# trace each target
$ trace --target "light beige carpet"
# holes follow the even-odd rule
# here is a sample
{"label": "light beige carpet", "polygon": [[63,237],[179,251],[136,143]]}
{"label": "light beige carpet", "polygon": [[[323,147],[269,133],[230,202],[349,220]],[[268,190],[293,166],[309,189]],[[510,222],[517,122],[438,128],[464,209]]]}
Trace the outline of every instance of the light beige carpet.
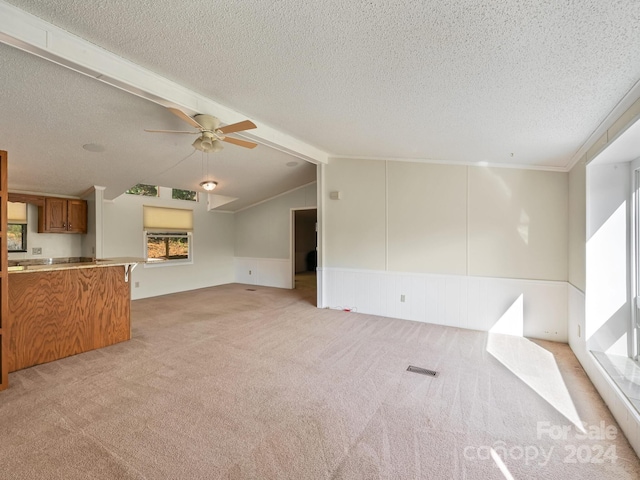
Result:
{"label": "light beige carpet", "polygon": [[[0,478],[5,479],[480,479],[506,478],[593,479],[640,479],[640,463],[567,346],[353,313],[316,309],[310,282],[302,282],[292,291],[242,285],[228,285],[133,302],[133,341],[10,374],[10,389],[0,394]],[[608,428],[608,438],[583,439],[573,423],[585,422],[588,430]],[[409,364],[438,370],[440,376],[432,378],[405,371]]]}

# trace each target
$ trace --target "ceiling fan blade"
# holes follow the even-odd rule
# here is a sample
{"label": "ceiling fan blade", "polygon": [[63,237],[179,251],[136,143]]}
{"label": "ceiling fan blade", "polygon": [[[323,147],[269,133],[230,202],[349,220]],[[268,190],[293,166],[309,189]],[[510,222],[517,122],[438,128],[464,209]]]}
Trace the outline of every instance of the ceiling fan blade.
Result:
{"label": "ceiling fan blade", "polygon": [[230,143],[247,148],[251,149],[256,147],[257,143],[247,141],[231,137],[226,137],[222,140],[229,143]]}
{"label": "ceiling fan blade", "polygon": [[256,128],[255,124],[249,120],[244,121],[222,127],[218,129],[221,133],[226,134]]}
{"label": "ceiling fan blade", "polygon": [[180,110],[175,108],[168,107],[168,110],[172,112],[172,113],[191,125],[196,128],[203,130],[205,130],[206,129],[199,124],[199,123],[189,116]]}
{"label": "ceiling fan blade", "polygon": [[188,134],[201,134],[201,132],[180,131],[166,130],[159,130],[145,129],[146,132],[157,133],[169,133]]}

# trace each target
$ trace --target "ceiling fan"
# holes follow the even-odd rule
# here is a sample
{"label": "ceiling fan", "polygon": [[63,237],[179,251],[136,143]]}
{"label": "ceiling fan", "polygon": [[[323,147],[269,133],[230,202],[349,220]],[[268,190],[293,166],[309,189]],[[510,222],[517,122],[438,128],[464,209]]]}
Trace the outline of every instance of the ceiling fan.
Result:
{"label": "ceiling fan", "polygon": [[192,118],[180,110],[175,108],[168,108],[168,110],[192,126],[198,129],[200,132],[186,131],[156,130],[144,129],[148,132],[161,133],[195,134],[200,135],[192,144],[195,149],[208,153],[222,150],[223,146],[222,142],[225,142],[251,149],[256,147],[257,143],[226,136],[228,134],[256,128],[255,124],[249,120],[242,121],[237,123],[220,127],[220,120],[214,116],[203,114],[196,115]]}

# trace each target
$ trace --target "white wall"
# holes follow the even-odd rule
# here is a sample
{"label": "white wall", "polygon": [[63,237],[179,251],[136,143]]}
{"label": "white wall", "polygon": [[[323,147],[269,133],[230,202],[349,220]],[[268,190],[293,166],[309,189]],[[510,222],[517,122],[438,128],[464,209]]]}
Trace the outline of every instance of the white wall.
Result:
{"label": "white wall", "polygon": [[594,348],[624,355],[629,317],[628,269],[630,256],[627,249],[629,240],[629,197],[631,174],[628,164],[598,164],[597,154],[609,147],[640,115],[640,100],[638,100],[596,141],[570,172],[569,204],[570,208],[569,249],[569,274],[568,329],[570,346],[591,380],[611,411],[636,453],[640,455],[640,415],[616,385],[591,353]]}
{"label": "white wall", "polygon": [[[402,272],[422,272],[465,275],[467,268],[467,168],[462,166],[450,166],[402,162],[388,162],[387,167],[387,216],[388,270]],[[342,202],[331,203],[332,211],[341,210]]]}
{"label": "white wall", "polygon": [[628,353],[628,338],[627,331],[631,322],[629,298],[630,258],[628,251],[630,235],[629,223],[630,169],[628,163],[599,165],[594,162],[587,166],[586,190],[587,195],[586,240],[586,280],[585,337],[589,349],[624,356]]}
{"label": "white wall", "polygon": [[[27,215],[28,226],[27,227],[27,253],[19,252],[9,253],[9,259],[50,258],[73,257],[82,256],[82,242],[83,234],[46,234],[37,232],[38,226],[38,209],[36,205],[28,204]],[[38,248],[42,248],[42,255],[32,255],[32,248]]]}
{"label": "white wall", "polygon": [[[482,330],[502,327],[503,315],[515,305],[522,307],[518,315],[512,315],[512,323],[519,323],[519,334],[561,341],[567,341],[567,320],[568,173],[349,159],[333,159],[323,169],[322,203],[324,254],[320,272],[323,288],[322,306],[353,309],[357,311]],[[330,199],[332,191],[341,191],[341,200]]]}
{"label": "white wall", "polygon": [[[385,162],[370,160],[331,159],[329,164],[322,167],[325,176],[322,197],[325,223],[324,263],[323,267],[333,267],[380,270],[385,270],[387,258],[386,243],[386,183]],[[339,192],[341,198],[337,200],[329,199],[330,192]]]}
{"label": "white wall", "polygon": [[567,281],[568,209],[568,174],[517,169],[468,167],[469,173],[468,243],[469,259],[468,275],[562,281]]}
{"label": "white wall", "polygon": [[132,277],[132,298],[137,299],[234,282],[234,219],[232,214],[215,212],[207,212],[206,201],[194,202],[123,194],[111,202],[105,202],[103,206],[103,258],[124,257],[144,257],[144,246],[142,216],[143,205],[151,205],[178,208],[192,208],[194,212],[193,255],[193,264],[183,265],[145,266],[140,264],[134,271]]}
{"label": "white wall", "polygon": [[259,204],[236,213],[235,218],[235,281],[241,283],[288,288],[292,288],[291,239],[291,208],[315,207],[317,202],[317,186],[315,182],[306,186],[291,191]]}
{"label": "white wall", "polygon": [[[325,184],[322,194],[325,219],[325,267],[347,268],[563,281],[567,281],[568,203],[568,175],[564,173],[526,170],[441,165],[405,162],[344,159],[333,159],[325,168]],[[331,191],[341,191],[341,200],[333,200],[328,197]]]}
{"label": "white wall", "polygon": [[95,187],[82,198],[87,202],[87,234],[82,236],[82,256],[101,258],[103,252],[98,252],[96,247],[99,242],[97,238],[98,230],[97,226],[99,223],[102,227],[102,218],[101,216],[103,204],[103,195],[104,187]]}
{"label": "white wall", "polygon": [[568,279],[571,284],[583,292],[585,291],[586,277],[585,269],[586,249],[586,158],[582,158],[573,168],[569,174],[569,241],[568,264]]}
{"label": "white wall", "polygon": [[322,273],[326,286],[325,298],[327,302],[326,307],[449,326],[566,342],[567,284],[562,282],[452,275],[349,269],[331,267],[323,269]]}

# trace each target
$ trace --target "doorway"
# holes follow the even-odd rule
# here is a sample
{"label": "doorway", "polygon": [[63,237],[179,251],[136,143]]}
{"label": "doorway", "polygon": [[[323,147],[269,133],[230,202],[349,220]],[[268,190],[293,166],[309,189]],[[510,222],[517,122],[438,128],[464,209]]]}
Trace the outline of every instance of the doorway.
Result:
{"label": "doorway", "polygon": [[317,277],[316,273],[317,261],[317,208],[313,208],[292,209],[292,277],[292,284],[293,288],[298,290],[315,305],[317,300]]}

